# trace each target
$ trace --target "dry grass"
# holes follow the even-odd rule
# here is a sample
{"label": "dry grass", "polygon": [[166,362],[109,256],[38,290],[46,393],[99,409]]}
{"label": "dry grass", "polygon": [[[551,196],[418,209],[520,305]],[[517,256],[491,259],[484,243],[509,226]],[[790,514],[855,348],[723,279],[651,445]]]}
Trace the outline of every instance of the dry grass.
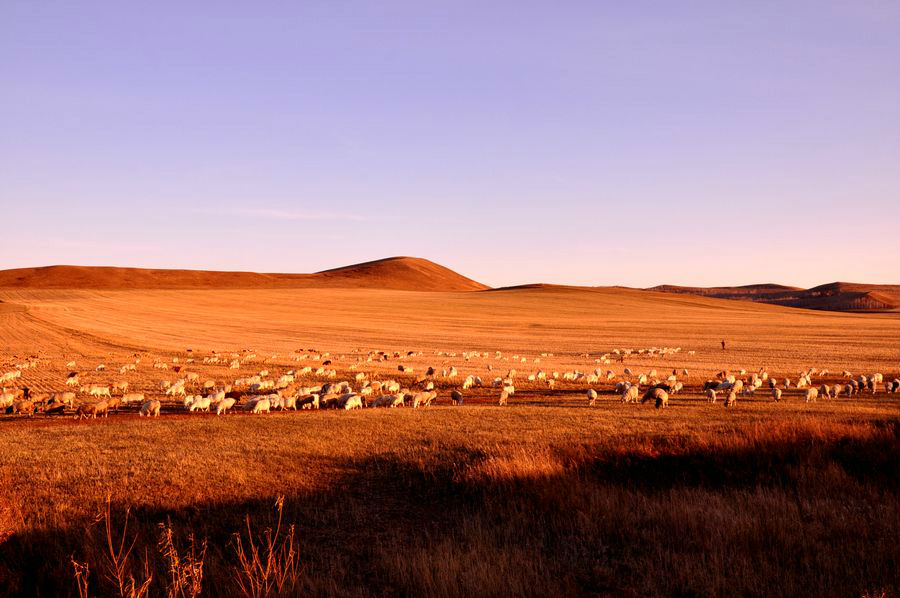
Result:
{"label": "dry grass", "polygon": [[[114,595],[147,582],[150,595],[260,595],[280,584],[284,594],[393,595],[773,595],[896,596],[900,587],[900,441],[900,404],[886,395],[804,404],[792,392],[785,403],[740,398],[736,410],[708,404],[695,391],[674,397],[668,410],[621,404],[607,392],[589,409],[581,387],[563,385],[553,392],[523,383],[507,409],[479,404],[496,400],[493,390],[467,394],[467,407],[221,416],[178,413],[171,402],[160,419],[144,420],[130,412],[87,422],[57,417],[0,417],[0,570],[0,589],[20,595]],[[0,312],[0,348],[9,363],[35,353],[41,365],[23,372],[22,382],[42,391],[60,390],[68,359],[77,360],[85,382],[115,382],[118,366],[143,356],[139,370],[124,376],[138,392],[158,393],[158,382],[177,375],[148,367],[155,358],[187,357],[185,350],[257,348],[261,358],[236,370],[191,364],[204,377],[226,380],[267,367],[276,375],[296,365],[286,353],[300,347],[330,351],[342,378],[349,375],[356,347],[427,351],[405,362],[417,369],[448,364],[486,377],[488,362],[496,369],[593,370],[595,354],[618,347],[682,346],[684,352],[669,358],[635,356],[604,369],[690,368],[692,385],[720,369],[768,367],[778,377],[812,366],[898,376],[900,321],[896,316],[810,313],[761,305],[627,292],[541,289],[482,293],[413,293],[340,290],[67,292],[59,291],[2,291],[0,299],[25,307]],[[529,364],[435,355],[435,349],[520,352]],[[396,361],[361,365],[375,376],[397,376]],[[531,360],[547,350],[556,354],[537,365]],[[732,345],[723,355],[717,343],[724,335]],[[442,397],[456,383],[440,382]],[[92,370],[99,361],[108,364],[106,373]]]}
{"label": "dry grass", "polygon": [[[203,567],[204,596],[240,593],[240,571],[259,571],[260,565],[241,566],[234,533],[243,535],[245,561],[266,563],[269,552],[247,548],[250,536],[266,545],[266,530],[295,524],[301,559],[297,593],[408,594],[420,595],[606,593],[644,595],[861,595],[867,591],[897,592],[898,576],[900,430],[895,407],[861,413],[828,405],[807,413],[789,406],[761,404],[736,413],[700,406],[661,413],[609,404],[600,408],[478,407],[348,413],[304,413],[270,417],[170,418],[148,423],[129,418],[95,423],[5,427],[0,465],[8,498],[19,507],[5,519],[9,537],[0,547],[0,579],[16,592],[53,594],[74,589],[68,555],[103,572],[108,550],[105,531],[95,523],[107,491],[113,494],[113,519],[122,530],[126,508],[133,513],[127,532],[134,533],[136,556],[155,549],[160,523],[171,527],[176,539],[204,538],[209,546]],[[108,577],[91,577],[93,593],[116,593]],[[153,585],[167,581],[165,562],[152,558]],[[283,495],[283,517],[271,507]]]}

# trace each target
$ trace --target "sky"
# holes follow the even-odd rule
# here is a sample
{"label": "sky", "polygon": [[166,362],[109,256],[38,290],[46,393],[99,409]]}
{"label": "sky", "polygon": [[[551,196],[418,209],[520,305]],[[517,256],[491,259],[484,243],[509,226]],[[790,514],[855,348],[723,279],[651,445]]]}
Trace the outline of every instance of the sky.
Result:
{"label": "sky", "polygon": [[287,272],[308,272],[395,255],[423,256],[492,286],[537,282],[595,285],[723,285],[768,282],[808,286],[834,281],[900,283],[900,4],[892,0],[543,2],[519,1],[180,1],[4,0],[0,4],[0,209],[6,223],[0,231],[0,268],[67,264]]}

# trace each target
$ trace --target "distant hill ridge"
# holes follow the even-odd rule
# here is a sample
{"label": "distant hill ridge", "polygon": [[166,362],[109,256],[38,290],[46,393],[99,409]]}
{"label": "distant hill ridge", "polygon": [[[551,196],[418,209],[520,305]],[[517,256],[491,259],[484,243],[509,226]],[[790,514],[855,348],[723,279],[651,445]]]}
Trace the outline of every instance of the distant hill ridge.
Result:
{"label": "distant hill ridge", "polygon": [[900,285],[884,285],[840,282],[834,282],[806,289],[773,284],[766,284],[731,287],[686,287],[671,285],[662,285],[645,290],[673,293],[695,295],[725,299],[746,300],[793,307],[834,311],[893,311],[900,310]]}
{"label": "distant hill ridge", "polygon": [[[545,289],[595,290],[599,287],[581,287],[536,283],[493,289],[445,267],[423,258],[400,256],[377,260],[306,274],[205,271],[197,270],[78,266],[63,265],[0,271],[0,288],[124,290],[143,289],[351,288],[444,292],[540,290]],[[800,308],[836,311],[878,312],[900,311],[900,285],[887,285],[835,282],[807,289],[770,283],[728,287],[692,287],[672,285],[662,285],[642,290],[716,298],[758,302]]]}
{"label": "distant hill ridge", "polygon": [[0,271],[0,288],[93,289],[97,290],[144,289],[260,288],[370,288],[418,291],[471,291],[487,289],[487,286],[465,277],[445,267],[422,258],[404,257],[393,257],[307,274],[294,274],[214,271],[173,269],[156,269],[59,265],[55,266],[13,269]]}

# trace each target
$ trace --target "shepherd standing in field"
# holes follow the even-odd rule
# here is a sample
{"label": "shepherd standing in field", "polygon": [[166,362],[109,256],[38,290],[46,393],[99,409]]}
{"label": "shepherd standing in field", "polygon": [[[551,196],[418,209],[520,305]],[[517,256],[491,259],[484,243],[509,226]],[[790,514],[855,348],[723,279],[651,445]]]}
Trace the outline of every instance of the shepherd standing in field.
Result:
{"label": "shepherd standing in field", "polygon": [[726,341],[723,339],[721,342],[722,350],[725,351],[726,349]]}

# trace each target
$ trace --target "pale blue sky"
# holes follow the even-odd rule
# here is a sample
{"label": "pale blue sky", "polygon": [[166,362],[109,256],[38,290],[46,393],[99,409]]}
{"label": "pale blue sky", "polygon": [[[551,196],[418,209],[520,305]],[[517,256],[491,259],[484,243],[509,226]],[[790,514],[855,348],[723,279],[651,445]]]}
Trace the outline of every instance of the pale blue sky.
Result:
{"label": "pale blue sky", "polygon": [[62,263],[305,272],[394,255],[424,256],[492,285],[538,282],[609,285],[784,283],[810,285],[837,280],[900,283],[900,4],[893,1],[739,2],[175,2],[7,0],[0,3],[0,198],[7,225],[0,236],[0,268]]}

